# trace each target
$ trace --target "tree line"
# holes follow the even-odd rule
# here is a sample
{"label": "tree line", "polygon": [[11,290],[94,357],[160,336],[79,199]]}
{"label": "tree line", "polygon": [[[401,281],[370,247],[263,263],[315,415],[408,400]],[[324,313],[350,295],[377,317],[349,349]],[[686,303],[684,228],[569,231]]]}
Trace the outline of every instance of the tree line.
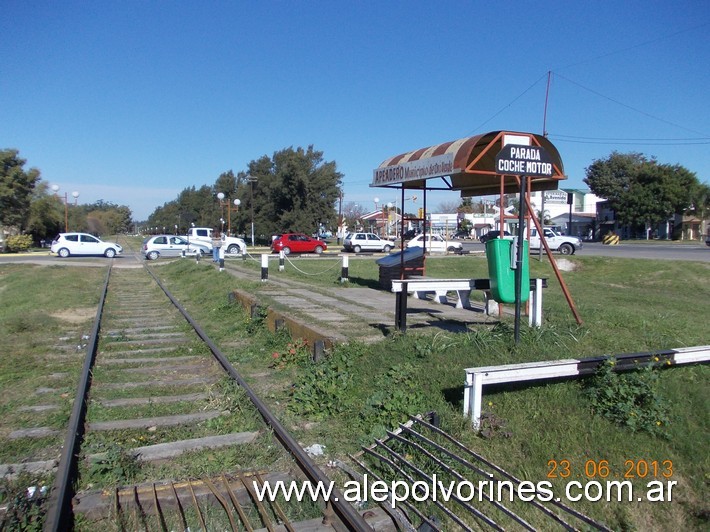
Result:
{"label": "tree line", "polygon": [[[60,196],[53,192],[35,168],[24,169],[26,162],[15,149],[0,150],[0,229],[7,234],[30,234],[35,243],[52,238],[66,228],[100,235],[128,232],[134,224],[149,232],[175,232],[184,234],[191,225],[223,229],[245,237],[250,236],[253,228],[257,242],[268,242],[272,234],[287,232],[315,233],[323,228],[336,228],[339,216],[356,219],[363,214],[346,205],[340,214],[338,209],[343,177],[333,161],[324,161],[323,154],[310,145],[307,149],[290,147],[251,161],[244,172],[224,171],[213,184],[187,187],[174,199],[155,209],[145,222],[134,223],[130,208],[101,200],[92,204],[72,205],[65,195]],[[619,221],[632,227],[661,223],[677,214],[691,214],[705,220],[710,212],[710,185],[699,181],[695,173],[679,165],[662,164],[642,154],[613,152],[608,158],[596,160],[587,168],[584,181],[595,195],[608,200]],[[463,212],[485,209],[484,205],[465,197],[457,209]]]}
{"label": "tree line", "polygon": [[132,222],[132,211],[126,206],[113,204],[102,200],[89,204],[71,204],[71,199],[64,195],[60,195],[51,190],[49,183],[43,180],[39,170],[35,168],[25,169],[26,160],[22,159],[17,149],[2,149],[0,153],[0,230],[6,235],[31,235],[30,241],[37,245],[44,241],[49,242],[59,233],[65,230],[87,232],[98,235],[116,234],[128,231]]}
{"label": "tree line", "polygon": [[[253,225],[256,242],[269,243],[273,234],[288,232],[316,233],[322,227],[332,227],[337,225],[336,203],[340,195],[342,175],[336,168],[336,163],[324,160],[323,153],[310,146],[306,149],[290,147],[274,153],[272,157],[265,155],[250,162],[246,171],[241,171],[236,174],[231,170],[222,173],[213,184],[186,188],[173,200],[156,209],[141,226],[148,231],[174,230],[183,234],[191,225],[218,228],[245,237],[250,236]],[[234,200],[238,200],[239,205],[235,205]]]}
{"label": "tree line", "polygon": [[706,183],[700,182],[696,174],[681,165],[663,164],[640,153],[632,153],[622,154],[615,151],[608,158],[596,160],[586,169],[586,177],[584,181],[596,195],[606,199],[613,210],[618,221],[634,230],[644,229],[667,221],[675,215],[693,215],[705,221],[710,213],[710,186]]}

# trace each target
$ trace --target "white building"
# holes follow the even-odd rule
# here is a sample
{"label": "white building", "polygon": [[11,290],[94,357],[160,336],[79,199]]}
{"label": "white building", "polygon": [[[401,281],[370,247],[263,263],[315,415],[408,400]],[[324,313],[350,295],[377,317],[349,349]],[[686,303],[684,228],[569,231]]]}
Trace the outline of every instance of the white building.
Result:
{"label": "white building", "polygon": [[[591,237],[589,230],[596,231],[596,204],[605,200],[587,190],[569,189],[561,189],[549,191],[531,193],[531,205],[538,218],[544,207],[545,220],[550,224],[557,227],[564,233],[587,238]],[[446,235],[450,235],[456,231],[460,224],[460,220],[466,219],[471,222],[473,237],[477,238],[491,230],[500,229],[500,222],[499,207],[489,202],[484,201],[484,213],[430,213],[430,222],[432,232]],[[513,232],[517,226],[517,219],[513,214],[515,207],[511,205],[505,209],[507,216],[504,229]]]}

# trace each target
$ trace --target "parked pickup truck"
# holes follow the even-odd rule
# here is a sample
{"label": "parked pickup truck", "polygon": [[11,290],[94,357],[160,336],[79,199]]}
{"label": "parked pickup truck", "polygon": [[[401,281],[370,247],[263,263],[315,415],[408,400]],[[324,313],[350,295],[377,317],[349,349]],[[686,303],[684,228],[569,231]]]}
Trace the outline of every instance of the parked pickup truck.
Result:
{"label": "parked pickup truck", "polygon": [[[582,248],[583,244],[581,238],[561,235],[550,228],[543,228],[545,240],[552,251],[558,251],[564,255],[569,255],[574,254],[576,250]],[[531,228],[529,249],[539,249],[541,245],[540,237],[536,228]]]}
{"label": "parked pickup truck", "polygon": [[[212,234],[213,230],[211,228],[193,227],[188,230],[188,234],[185,236],[192,242],[198,242],[209,246],[210,251],[212,248]],[[240,254],[246,251],[246,243],[240,238],[227,236],[223,235],[223,245],[226,253],[236,254]]]}

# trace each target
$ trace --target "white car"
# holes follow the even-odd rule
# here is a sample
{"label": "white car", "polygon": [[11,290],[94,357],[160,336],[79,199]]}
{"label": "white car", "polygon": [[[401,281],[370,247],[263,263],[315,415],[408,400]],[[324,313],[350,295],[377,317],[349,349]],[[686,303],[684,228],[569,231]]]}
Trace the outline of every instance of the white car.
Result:
{"label": "white car", "polygon": [[71,255],[102,255],[108,258],[113,258],[118,254],[122,253],[123,249],[119,244],[112,242],[106,242],[92,235],[84,233],[60,233],[53,241],[49,252],[56,254],[60,257],[65,258]]}
{"label": "white car", "polygon": [[183,253],[187,255],[197,255],[195,254],[205,255],[211,253],[211,249],[205,244],[196,242],[188,241],[185,237],[172,235],[157,235],[145,239],[142,246],[141,251],[142,255],[148,260],[156,260],[161,256],[170,257],[183,256]]}
{"label": "white car", "polygon": [[346,236],[343,246],[346,251],[353,251],[358,254],[361,251],[375,251],[388,253],[392,249],[395,247],[395,243],[391,240],[382,239],[377,235],[373,233],[351,233]]}
{"label": "white car", "polygon": [[406,246],[409,248],[414,247],[425,247],[427,251],[435,253],[444,253],[448,252],[459,253],[463,252],[463,246],[461,242],[451,241],[445,240],[442,236],[434,234],[432,235],[426,235],[420,234],[407,242]]}
{"label": "white car", "polygon": [[[583,244],[581,239],[577,237],[561,235],[550,228],[543,228],[545,241],[552,251],[558,251],[564,255],[569,255],[574,254],[577,250],[582,248]],[[530,249],[539,249],[541,245],[541,240],[538,233],[537,228],[531,228],[530,233]]]}

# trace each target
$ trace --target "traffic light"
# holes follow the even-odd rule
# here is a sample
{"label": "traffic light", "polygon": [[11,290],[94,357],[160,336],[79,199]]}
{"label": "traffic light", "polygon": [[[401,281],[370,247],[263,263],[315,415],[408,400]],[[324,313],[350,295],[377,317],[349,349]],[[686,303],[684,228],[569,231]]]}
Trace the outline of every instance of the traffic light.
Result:
{"label": "traffic light", "polygon": [[419,209],[418,207],[418,218],[423,219],[424,217],[424,209],[420,207]]}

